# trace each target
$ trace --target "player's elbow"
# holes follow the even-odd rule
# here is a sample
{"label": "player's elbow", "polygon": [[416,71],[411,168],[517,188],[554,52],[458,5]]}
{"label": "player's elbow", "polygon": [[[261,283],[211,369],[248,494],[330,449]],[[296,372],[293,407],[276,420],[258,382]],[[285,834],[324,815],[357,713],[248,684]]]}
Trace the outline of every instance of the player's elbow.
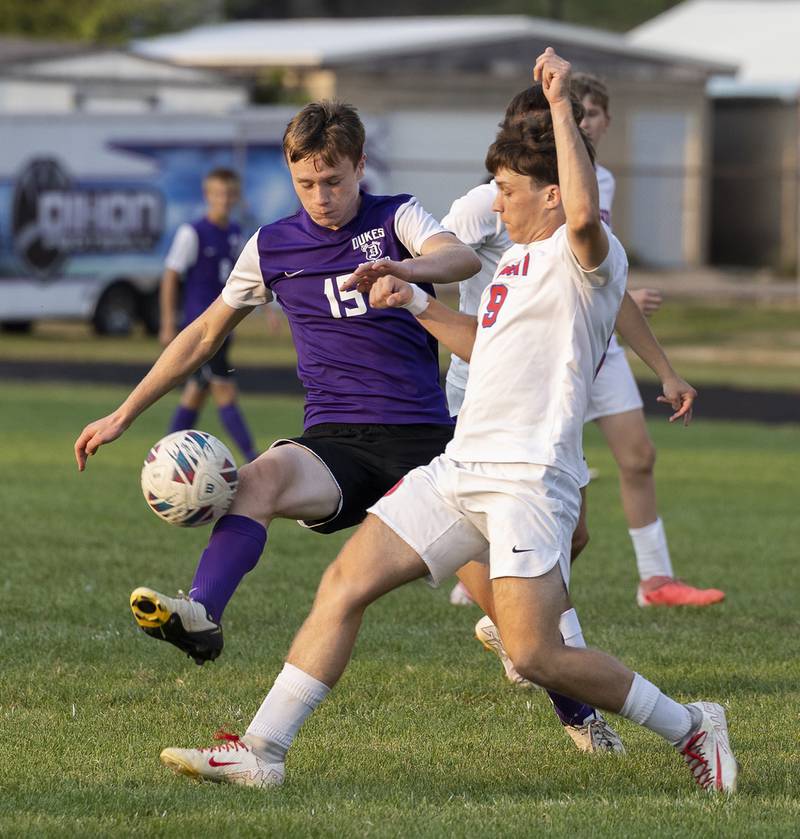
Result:
{"label": "player's elbow", "polygon": [[451,246],[456,251],[452,275],[452,281],[460,281],[468,279],[478,273],[481,269],[481,264],[477,255],[473,249],[467,245],[460,243]]}

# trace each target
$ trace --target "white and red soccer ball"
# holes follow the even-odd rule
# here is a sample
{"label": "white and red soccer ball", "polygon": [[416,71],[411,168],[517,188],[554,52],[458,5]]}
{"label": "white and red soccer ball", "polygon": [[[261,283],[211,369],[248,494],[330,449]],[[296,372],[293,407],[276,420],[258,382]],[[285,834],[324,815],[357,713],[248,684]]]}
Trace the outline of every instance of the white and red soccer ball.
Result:
{"label": "white and red soccer ball", "polygon": [[224,514],[232,503],[238,484],[238,473],[232,453],[220,440],[206,432],[192,429],[175,432],[158,441],[150,450],[144,462],[141,474],[141,486],[146,502],[156,515],[168,523],[185,527],[193,527],[213,522]]}

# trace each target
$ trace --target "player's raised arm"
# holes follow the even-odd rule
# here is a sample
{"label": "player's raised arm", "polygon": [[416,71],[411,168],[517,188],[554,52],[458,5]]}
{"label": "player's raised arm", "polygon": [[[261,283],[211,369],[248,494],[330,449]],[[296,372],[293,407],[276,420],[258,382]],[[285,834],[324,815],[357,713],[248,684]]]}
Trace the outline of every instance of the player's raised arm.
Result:
{"label": "player's raised arm", "polygon": [[662,384],[663,395],[657,400],[671,405],[675,412],[669,419],[671,423],[681,418],[686,426],[691,421],[693,404],[697,396],[697,391],[677,374],[637,304],[629,293],[625,292],[616,322],[616,328],[631,348],[659,378]]}
{"label": "player's raised arm", "polygon": [[394,276],[386,276],[378,279],[370,288],[370,305],[374,308],[405,308],[415,315],[424,328],[451,351],[466,361],[470,359],[475,340],[477,328],[477,321],[475,317],[455,311],[430,296],[420,288]]}
{"label": "player's raised arm", "polygon": [[252,308],[232,308],[219,297],[205,312],[185,329],[167,346],[151,369],[121,405],[112,414],[91,423],[85,427],[74,444],[74,451],[79,471],[84,470],[88,456],[93,455],[101,445],[117,439],[141,413],[214,355],[227,335],[249,312]]}
{"label": "player's raised arm", "polygon": [[594,269],[602,263],[608,253],[609,243],[601,221],[596,173],[573,113],[570,91],[570,65],[549,47],[537,59],[534,69],[534,80],[542,82],[544,93],[550,105],[556,149],[561,200],[566,218],[567,233],[571,249],[583,269]]}

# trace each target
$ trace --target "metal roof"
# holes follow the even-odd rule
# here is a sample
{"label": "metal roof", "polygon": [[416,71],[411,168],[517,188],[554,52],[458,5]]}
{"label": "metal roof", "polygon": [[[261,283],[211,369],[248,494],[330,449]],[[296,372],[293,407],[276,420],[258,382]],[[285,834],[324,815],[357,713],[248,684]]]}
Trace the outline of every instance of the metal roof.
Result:
{"label": "metal roof", "polygon": [[798,39],[800,35],[800,3],[796,0],[688,0],[630,31],[627,36],[631,45],[651,49],[665,49],[694,58],[734,62],[740,66],[735,82],[715,83],[719,88],[730,92],[740,82],[743,90],[785,91],[787,84],[800,83],[800,60],[798,56]]}
{"label": "metal roof", "polygon": [[485,45],[532,37],[570,43],[604,52],[661,63],[690,65],[708,73],[729,73],[735,70],[734,65],[694,57],[676,56],[674,52],[647,48],[632,43],[624,36],[601,30],[519,15],[446,16],[271,20],[240,21],[201,26],[178,33],[135,41],[131,46],[138,53],[186,65],[235,68],[282,67],[334,67],[370,59],[414,53],[441,52],[451,48]]}

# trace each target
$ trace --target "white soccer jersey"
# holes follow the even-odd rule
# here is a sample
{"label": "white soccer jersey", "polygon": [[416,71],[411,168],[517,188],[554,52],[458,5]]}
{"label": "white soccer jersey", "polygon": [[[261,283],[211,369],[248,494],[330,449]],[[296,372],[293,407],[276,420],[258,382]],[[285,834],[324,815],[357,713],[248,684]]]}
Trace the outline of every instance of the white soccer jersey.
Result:
{"label": "white soccer jersey", "polygon": [[588,480],[582,452],[582,431],[592,383],[611,336],[627,280],[627,261],[624,249],[608,228],[609,252],[602,264],[592,271],[583,270],[569,247],[565,224],[548,239],[513,247],[502,257],[492,282],[484,292],[478,312],[478,327],[464,403],[460,411],[454,438],[445,451],[452,459],[465,462],[510,462],[531,463],[558,468],[582,485]]}
{"label": "white soccer jersey", "polygon": [[197,262],[199,243],[197,231],[191,224],[183,223],[178,228],[165,260],[165,267],[181,274],[185,272]]}
{"label": "white soccer jersey", "polygon": [[[493,181],[473,188],[465,195],[453,202],[449,212],[442,221],[442,226],[456,235],[459,240],[473,248],[481,263],[481,270],[473,277],[459,283],[459,311],[474,315],[478,310],[483,292],[493,278],[498,262],[512,244],[498,213],[491,211],[497,192],[497,187]],[[463,390],[466,386],[469,370],[469,364],[453,353],[447,375],[447,382]]]}
{"label": "white soccer jersey", "polygon": [[[448,213],[442,221],[442,226],[454,233],[461,241],[474,249],[481,262],[481,271],[471,278],[459,284],[459,311],[468,314],[475,314],[478,310],[482,294],[493,278],[496,266],[503,255],[512,244],[498,213],[491,211],[497,192],[496,184],[493,179],[489,184],[484,184],[474,188],[453,203]],[[596,169],[601,217],[610,227],[611,211],[615,189],[615,179],[608,169],[598,165]],[[463,391],[466,387],[469,374],[469,364],[453,353],[446,378],[448,384]],[[609,349],[621,350],[614,337]]]}

